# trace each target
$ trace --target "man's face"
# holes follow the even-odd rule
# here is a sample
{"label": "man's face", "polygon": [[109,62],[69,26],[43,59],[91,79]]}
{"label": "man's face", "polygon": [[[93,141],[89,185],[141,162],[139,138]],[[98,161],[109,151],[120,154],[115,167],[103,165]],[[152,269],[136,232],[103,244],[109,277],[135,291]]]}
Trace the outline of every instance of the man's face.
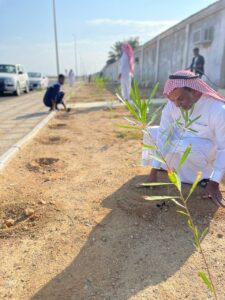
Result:
{"label": "man's face", "polygon": [[183,88],[177,88],[170,93],[168,98],[178,107],[183,109],[188,110],[195,104],[196,100],[195,92],[194,90],[190,90],[190,91]]}
{"label": "man's face", "polygon": [[63,85],[65,80],[65,78],[61,77],[60,76],[59,81],[60,85]]}
{"label": "man's face", "polygon": [[194,52],[194,56],[198,56],[199,55],[199,51],[197,50],[192,51]]}

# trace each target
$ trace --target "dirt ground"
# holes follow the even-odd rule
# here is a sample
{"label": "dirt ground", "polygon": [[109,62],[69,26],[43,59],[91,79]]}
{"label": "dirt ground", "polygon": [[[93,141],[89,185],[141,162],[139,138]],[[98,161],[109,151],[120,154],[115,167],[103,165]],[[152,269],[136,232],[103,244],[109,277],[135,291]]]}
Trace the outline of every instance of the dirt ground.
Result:
{"label": "dirt ground", "polygon": [[94,82],[89,83],[87,82],[81,82],[77,85],[76,81],[73,89],[68,88],[71,93],[69,93],[70,98],[69,96],[68,102],[84,102],[105,101],[112,101],[117,99],[115,95],[115,94],[117,90],[117,86],[111,86],[107,89],[102,88],[97,86]]}
{"label": "dirt ground", "polygon": [[[175,190],[164,188],[150,189],[137,187],[138,183],[146,182],[149,169],[139,166],[141,139],[117,128],[114,124],[122,122],[127,113],[122,107],[114,109],[90,109],[73,111],[69,114],[59,112],[49,125],[44,128],[36,138],[21,151],[0,176],[1,190],[0,230],[0,251],[1,255],[0,276],[0,299],[27,300],[86,300],[93,299],[102,300],[183,299],[196,300],[211,299],[206,287],[198,276],[198,271],[203,270],[203,264],[191,241],[191,235],[186,223],[185,217],[176,213],[177,208],[172,204],[160,208],[154,203],[143,200],[144,195],[174,194]],[[214,278],[220,300],[225,299],[224,279],[225,281],[225,211],[216,207],[208,200],[199,199],[198,195],[202,192],[199,187],[189,202],[194,219],[201,230],[209,225],[209,231],[202,243]],[[166,180],[166,174],[161,172],[161,180]],[[7,228],[5,221],[11,219]]]}
{"label": "dirt ground", "polygon": [[[120,90],[120,86],[118,84],[114,84],[108,83],[105,88],[103,88],[96,86],[95,82],[87,83],[89,82],[79,82],[79,84],[75,83],[73,88],[71,88],[67,86],[65,88],[66,94],[66,98],[68,103],[75,102],[84,102],[105,101],[113,101],[117,100],[116,93],[121,94]],[[148,98],[150,94],[151,88],[141,87],[139,87],[141,97],[144,99]],[[156,92],[155,97],[163,98],[162,92]]]}

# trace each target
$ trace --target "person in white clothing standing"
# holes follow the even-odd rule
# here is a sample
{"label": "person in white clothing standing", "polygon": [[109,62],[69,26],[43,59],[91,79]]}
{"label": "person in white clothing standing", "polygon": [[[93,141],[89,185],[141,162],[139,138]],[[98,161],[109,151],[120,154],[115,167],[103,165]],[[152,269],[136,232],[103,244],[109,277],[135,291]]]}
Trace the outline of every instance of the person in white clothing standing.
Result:
{"label": "person in white clothing standing", "polygon": [[75,75],[72,69],[71,68],[68,74],[68,83],[70,87],[72,87],[75,79]]}
{"label": "person in white clothing standing", "polygon": [[134,71],[133,56],[133,50],[130,44],[128,43],[123,43],[122,46],[122,55],[119,62],[119,75],[118,77],[121,83],[121,90],[122,96],[124,99],[129,101],[130,99],[130,91],[131,83]]}
{"label": "person in white clothing standing", "polygon": [[[157,172],[160,168],[165,169],[176,169],[181,157],[188,145],[192,145],[191,151],[184,164],[178,173],[182,182],[189,183],[193,183],[196,177],[198,171],[202,171],[202,177],[206,186],[206,190],[208,197],[214,201],[219,206],[225,207],[225,201],[220,191],[219,186],[225,171],[225,99],[203,81],[197,75],[190,71],[183,70],[177,72],[170,76],[165,85],[164,90],[164,95],[170,100],[163,109],[160,126],[149,127],[144,135],[144,144],[153,145],[157,144],[161,152],[166,159],[167,164],[165,165],[156,160],[149,160],[149,155],[156,155],[150,149],[144,148],[142,152],[142,163],[145,165],[151,165],[152,167],[149,178],[151,182],[157,182]],[[194,121],[191,126],[191,130],[186,130],[178,125],[185,122],[183,116],[181,109],[191,112],[190,117]],[[166,143],[169,134],[170,138],[170,144]]]}

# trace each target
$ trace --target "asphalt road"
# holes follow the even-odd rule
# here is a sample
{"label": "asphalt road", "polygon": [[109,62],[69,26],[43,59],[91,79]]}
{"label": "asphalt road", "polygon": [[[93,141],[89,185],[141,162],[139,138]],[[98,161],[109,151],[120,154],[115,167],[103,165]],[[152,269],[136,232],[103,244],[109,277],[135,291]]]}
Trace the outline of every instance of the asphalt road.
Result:
{"label": "asphalt road", "polygon": [[48,109],[44,106],[42,101],[44,92],[37,91],[39,92],[31,92],[28,94],[23,94],[19,97],[6,95],[0,97],[0,156],[5,153],[8,149],[22,138],[32,130],[48,113]]}

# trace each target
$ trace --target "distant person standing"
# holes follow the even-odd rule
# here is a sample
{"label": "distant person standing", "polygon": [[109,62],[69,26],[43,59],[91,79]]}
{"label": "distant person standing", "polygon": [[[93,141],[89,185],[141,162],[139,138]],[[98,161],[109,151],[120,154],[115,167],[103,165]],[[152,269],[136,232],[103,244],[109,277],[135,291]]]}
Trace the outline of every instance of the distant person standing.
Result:
{"label": "distant person standing", "polygon": [[75,75],[72,69],[71,68],[68,74],[68,83],[70,87],[72,87],[75,79]]}
{"label": "distant person standing", "polygon": [[190,70],[196,74],[198,74],[200,78],[201,78],[204,73],[204,67],[205,61],[203,56],[199,54],[199,48],[194,48],[193,50],[194,56],[192,60],[191,67],[190,65]]}
{"label": "distant person standing", "polygon": [[43,101],[45,105],[46,106],[50,108],[50,111],[54,110],[58,110],[58,104],[62,104],[65,110],[69,113],[70,109],[66,107],[66,106],[63,100],[64,96],[64,92],[61,92],[60,89],[61,85],[63,85],[65,80],[65,76],[62,74],[61,73],[58,77],[58,81],[54,83],[50,86],[47,89],[46,93],[45,93]]}
{"label": "distant person standing", "polygon": [[130,99],[130,93],[131,83],[134,71],[133,56],[133,50],[130,44],[128,43],[123,43],[122,46],[122,55],[119,62],[119,75],[118,77],[121,83],[121,90],[122,96],[124,99],[129,101]]}

